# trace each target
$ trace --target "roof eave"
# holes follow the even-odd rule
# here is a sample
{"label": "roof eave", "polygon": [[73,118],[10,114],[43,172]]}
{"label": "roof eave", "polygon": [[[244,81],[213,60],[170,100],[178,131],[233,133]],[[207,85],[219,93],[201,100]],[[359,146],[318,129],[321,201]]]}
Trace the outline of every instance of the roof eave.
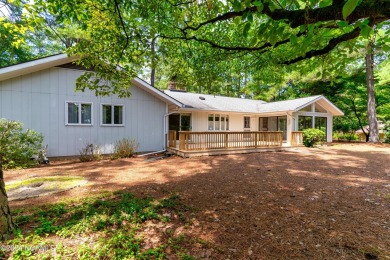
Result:
{"label": "roof eave", "polygon": [[67,54],[59,54],[53,56],[26,62],[9,66],[4,68],[0,68],[0,81],[10,79],[19,76],[35,72],[60,65],[68,63],[74,61],[77,57],[68,57]]}
{"label": "roof eave", "polygon": [[133,83],[139,87],[140,87],[150,94],[166,102],[174,105],[180,108],[184,107],[183,106],[183,104],[170,96],[161,91],[154,87],[149,84],[141,79],[136,77],[136,78],[133,79]]}

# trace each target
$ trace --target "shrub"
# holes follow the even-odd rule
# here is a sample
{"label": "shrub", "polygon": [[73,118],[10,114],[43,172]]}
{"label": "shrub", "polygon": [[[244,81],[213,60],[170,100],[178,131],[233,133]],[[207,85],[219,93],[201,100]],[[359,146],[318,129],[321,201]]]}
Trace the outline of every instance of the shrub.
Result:
{"label": "shrub", "polygon": [[341,140],[354,141],[359,140],[359,136],[356,133],[352,132],[347,132],[345,133],[341,132],[337,132],[333,134],[333,139],[337,140]]}
{"label": "shrub", "polygon": [[23,133],[23,125],[21,122],[13,121],[8,120],[3,118],[4,119],[0,119],[0,168],[2,165],[5,169],[22,167],[23,168],[32,166],[37,164],[37,161],[31,159],[33,156],[38,154],[42,146],[43,136],[33,130],[27,130]]}
{"label": "shrub", "polygon": [[98,145],[90,144],[86,144],[86,145],[82,150],[81,148],[80,153],[79,160],[82,162],[94,161],[101,160],[102,158],[100,147]]}
{"label": "shrub", "polygon": [[384,127],[384,142],[386,143],[390,143],[390,122],[387,122]]}
{"label": "shrub", "polygon": [[134,156],[139,145],[134,139],[123,138],[123,139],[117,141],[114,145],[114,152],[112,157],[113,159],[122,158],[128,158]]}
{"label": "shrub", "polygon": [[312,147],[316,144],[320,142],[324,142],[325,140],[325,133],[319,129],[309,128],[310,129],[305,129],[303,132],[303,142],[306,147]]}

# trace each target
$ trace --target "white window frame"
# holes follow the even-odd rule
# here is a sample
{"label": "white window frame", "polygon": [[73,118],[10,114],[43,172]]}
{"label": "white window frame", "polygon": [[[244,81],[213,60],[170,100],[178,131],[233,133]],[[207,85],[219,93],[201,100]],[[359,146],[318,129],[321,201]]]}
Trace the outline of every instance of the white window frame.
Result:
{"label": "white window frame", "polygon": [[[207,116],[207,131],[226,131],[230,131],[230,126],[227,122],[231,123],[230,122],[229,115],[230,114],[213,113],[209,113]],[[215,122],[216,124],[215,117],[217,115],[219,115],[219,128],[221,129],[217,130],[215,128]],[[212,122],[208,120],[211,115],[213,118],[213,129],[211,130],[209,128],[209,122]],[[221,130],[222,118],[223,116],[225,121],[225,129],[223,130]],[[227,129],[227,125],[228,127],[229,129]],[[229,120],[225,120],[228,119],[229,119]]]}
{"label": "white window frame", "polygon": [[[125,105],[123,104],[115,104],[105,103],[101,103],[100,106],[100,125],[103,126],[108,126],[121,127],[125,126]],[[110,124],[104,124],[103,121],[103,106],[111,106],[111,115],[112,123]],[[118,106],[122,107],[122,124],[114,124],[114,107],[116,106]]]}
{"label": "white window frame", "polygon": [[[65,125],[72,126],[93,126],[93,104],[92,102],[76,101],[65,101]],[[78,104],[79,109],[78,110],[79,123],[69,123],[68,120],[68,104],[69,104],[72,103]],[[81,105],[83,104],[87,104],[91,105],[91,123],[85,124],[87,123],[81,123]]]}

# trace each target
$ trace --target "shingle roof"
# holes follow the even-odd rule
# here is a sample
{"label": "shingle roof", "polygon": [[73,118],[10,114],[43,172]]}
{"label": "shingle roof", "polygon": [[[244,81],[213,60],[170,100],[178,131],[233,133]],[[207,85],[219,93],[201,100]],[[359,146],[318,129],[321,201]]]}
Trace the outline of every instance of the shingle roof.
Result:
{"label": "shingle roof", "polygon": [[201,94],[184,92],[165,90],[164,92],[185,105],[184,108],[191,108],[199,110],[211,110],[231,112],[254,113],[268,113],[286,111],[294,111],[317,99],[322,96],[314,96],[290,100],[267,103],[267,102],[260,100],[253,100],[249,99],[218,96]]}
{"label": "shingle roof", "polygon": [[227,97],[214,95],[209,95],[193,93],[174,91],[166,90],[165,93],[170,96],[183,103],[185,108],[191,108],[203,110],[209,110],[243,112],[260,112],[260,106],[266,102],[259,100],[253,100],[238,98]]}

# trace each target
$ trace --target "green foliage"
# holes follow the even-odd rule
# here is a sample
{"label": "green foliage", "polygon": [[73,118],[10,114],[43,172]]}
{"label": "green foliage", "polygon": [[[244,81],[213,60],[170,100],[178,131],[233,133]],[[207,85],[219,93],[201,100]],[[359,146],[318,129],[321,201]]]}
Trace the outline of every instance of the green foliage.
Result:
{"label": "green foliage", "polygon": [[37,164],[36,160],[31,159],[33,155],[37,155],[42,147],[42,143],[43,139],[42,135],[32,130],[28,130],[23,133],[23,127],[22,123],[15,121],[11,121],[4,119],[0,119],[0,167],[3,166],[4,168],[27,167]]}
{"label": "green foliage", "polygon": [[103,159],[102,158],[100,147],[98,145],[90,144],[86,144],[85,147],[80,150],[80,154],[79,159],[81,162],[95,161]]}
{"label": "green foliage", "polygon": [[390,121],[386,123],[384,129],[384,142],[386,143],[390,143]]}
{"label": "green foliage", "polygon": [[[173,195],[166,199],[156,200],[149,198],[139,198],[129,193],[123,191],[101,196],[86,198],[76,202],[63,203],[48,205],[32,211],[26,212],[22,211],[17,212],[18,226],[33,226],[34,230],[28,229],[23,235],[19,228],[15,238],[8,241],[8,244],[25,246],[22,250],[14,253],[14,258],[23,259],[27,257],[43,259],[42,251],[30,249],[45,246],[49,249],[53,249],[46,252],[48,259],[55,257],[60,258],[75,257],[81,259],[95,259],[99,258],[120,259],[130,258],[135,259],[166,259],[166,247],[171,248],[171,254],[175,253],[181,259],[193,259],[184,248],[186,244],[190,243],[190,239],[181,235],[175,237],[173,233],[166,236],[166,227],[173,225],[170,219],[166,220],[164,214],[176,215],[180,213],[182,207],[179,196]],[[156,224],[156,231],[160,232],[161,243],[152,247],[145,248],[145,243],[143,231],[150,228],[151,223]],[[64,243],[58,241],[66,241],[67,239],[88,242],[70,247]],[[56,241],[54,246],[51,241]]]}
{"label": "green foliage", "polygon": [[137,141],[133,139],[124,138],[122,139],[117,141],[114,145],[114,152],[112,156],[112,159],[123,158],[129,158],[135,155],[139,145]]}
{"label": "green foliage", "polygon": [[349,132],[345,133],[341,132],[334,132],[333,137],[334,140],[339,140],[354,141],[359,140],[359,139],[358,135],[354,132]]}
{"label": "green foliage", "polygon": [[310,128],[303,130],[303,142],[306,147],[313,147],[315,144],[320,143],[325,141],[325,133],[319,129]]}
{"label": "green foliage", "polygon": [[347,1],[343,7],[342,12],[344,21],[351,13],[352,13],[359,3],[361,1],[357,0],[347,0]]}

